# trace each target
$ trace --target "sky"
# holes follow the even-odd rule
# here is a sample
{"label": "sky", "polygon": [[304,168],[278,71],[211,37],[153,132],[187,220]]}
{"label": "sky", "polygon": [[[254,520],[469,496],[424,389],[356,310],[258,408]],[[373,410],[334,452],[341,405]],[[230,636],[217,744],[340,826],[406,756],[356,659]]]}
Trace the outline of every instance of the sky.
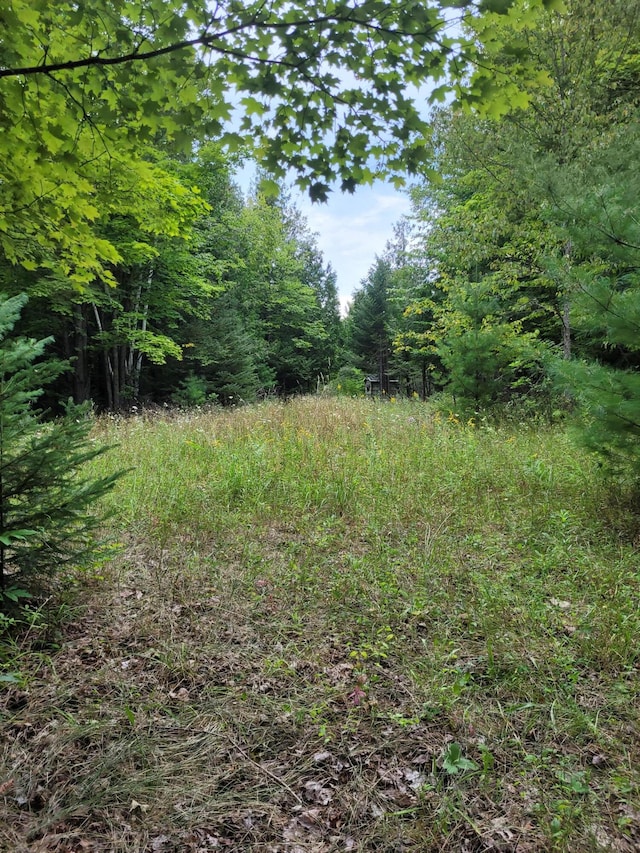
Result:
{"label": "sky", "polygon": [[307,220],[310,230],[317,234],[317,245],[322,252],[326,263],[330,263],[336,273],[341,308],[344,314],[351,297],[375,260],[375,256],[383,252],[387,241],[393,237],[393,225],[410,210],[410,202],[407,194],[396,190],[392,185],[377,181],[373,186],[359,187],[353,195],[334,191],[329,197],[329,201],[323,204],[311,203],[307,197],[300,194],[293,194],[292,200]]}
{"label": "sky", "polygon": [[[292,201],[307,221],[310,231],[317,235],[317,246],[322,251],[325,264],[330,264],[337,275],[337,284],[342,314],[346,314],[349,301],[375,261],[375,257],[383,252],[386,244],[393,236],[393,225],[410,212],[410,200],[406,192],[396,190],[392,185],[378,180],[371,186],[358,187],[354,194],[332,192],[327,203],[312,203],[306,195],[288,186]],[[251,163],[236,173],[236,179],[243,192],[249,192],[255,176],[255,168]]]}

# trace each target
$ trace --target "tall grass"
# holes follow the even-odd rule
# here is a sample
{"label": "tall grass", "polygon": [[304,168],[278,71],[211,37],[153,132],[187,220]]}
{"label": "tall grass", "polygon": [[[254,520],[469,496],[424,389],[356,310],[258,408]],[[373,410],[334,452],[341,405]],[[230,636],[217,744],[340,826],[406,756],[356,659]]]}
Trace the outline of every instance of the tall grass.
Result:
{"label": "tall grass", "polygon": [[[112,494],[116,531],[125,548],[102,585],[86,585],[84,614],[52,660],[53,686],[34,671],[26,709],[51,736],[44,751],[21,746],[26,803],[44,785],[43,805],[5,836],[13,844],[66,831],[114,850],[170,849],[341,850],[633,850],[640,842],[638,823],[638,523],[624,492],[603,481],[593,460],[573,447],[560,427],[482,425],[408,402],[308,398],[241,409],[145,420],[101,421],[97,431],[118,449],[96,464],[135,469]],[[66,752],[76,771],[60,779],[52,770]],[[16,760],[16,748],[5,751],[6,768]],[[117,829],[124,813],[129,830]]]}

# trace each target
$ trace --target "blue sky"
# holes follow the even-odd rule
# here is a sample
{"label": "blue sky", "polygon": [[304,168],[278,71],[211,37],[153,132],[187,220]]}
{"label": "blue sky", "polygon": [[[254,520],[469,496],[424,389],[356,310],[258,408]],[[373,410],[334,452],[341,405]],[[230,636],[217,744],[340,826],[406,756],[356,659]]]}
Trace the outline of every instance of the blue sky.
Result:
{"label": "blue sky", "polygon": [[393,224],[410,211],[410,202],[407,194],[396,190],[389,184],[378,182],[371,187],[359,187],[353,195],[333,192],[325,204],[312,204],[307,197],[294,193],[292,199],[307,220],[311,231],[317,233],[317,243],[324,256],[325,262],[329,262],[337,274],[337,283],[343,313],[351,296],[367,273],[377,254],[381,254],[387,241],[393,236]]}

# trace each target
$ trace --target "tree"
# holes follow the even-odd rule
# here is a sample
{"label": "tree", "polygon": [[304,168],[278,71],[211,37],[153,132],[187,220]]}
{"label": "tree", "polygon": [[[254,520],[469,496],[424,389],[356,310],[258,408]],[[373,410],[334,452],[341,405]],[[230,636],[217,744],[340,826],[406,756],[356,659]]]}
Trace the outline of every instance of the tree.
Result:
{"label": "tree", "polygon": [[49,341],[10,336],[27,297],[0,298],[0,589],[6,594],[8,588],[36,583],[59,572],[68,564],[80,562],[96,552],[92,535],[103,519],[93,508],[95,503],[111,489],[119,475],[93,479],[83,473],[83,465],[106,450],[87,442],[91,424],[86,407],[67,406],[63,417],[49,422],[43,422],[43,413],[34,408],[43,386],[57,376],[66,366],[56,361],[39,362]]}
{"label": "tree", "polygon": [[[591,326],[591,345],[584,332],[577,336],[578,326],[589,327],[580,316],[587,310],[580,287],[586,258],[574,233],[585,212],[585,202],[594,187],[579,178],[586,173],[606,193],[603,171],[588,166],[606,154],[609,140],[637,116],[638,40],[640,23],[636,8],[616,1],[605,9],[590,0],[571,0],[553,13],[540,15],[536,22],[488,12],[484,18],[468,18],[466,24],[482,46],[483,60],[470,77],[466,101],[477,109],[447,108],[434,123],[435,164],[443,177],[441,185],[427,182],[413,194],[415,212],[423,228],[423,255],[431,267],[432,288],[414,295],[407,313],[413,318],[428,319],[422,336],[405,342],[416,353],[433,343],[457,377],[458,389],[479,389],[473,375],[481,371],[486,349],[497,345],[495,334],[510,347],[499,347],[507,358],[509,348],[523,344],[525,356],[537,340],[558,347],[565,359],[574,354],[603,354]],[[519,371],[488,371],[528,392],[540,376],[539,359],[513,355]],[[533,60],[539,68],[539,75],[526,78],[517,70]],[[613,242],[598,260],[601,265],[613,253]],[[588,252],[596,245],[592,216]],[[531,368],[528,383],[520,371],[527,362]],[[512,390],[494,388],[499,399]],[[467,364],[467,381],[460,382]],[[487,339],[472,358],[484,335]]]}
{"label": "tree", "polygon": [[410,327],[397,338],[397,346],[408,351],[414,358],[424,357],[457,396],[469,399],[476,408],[531,391],[541,379],[540,360],[547,349],[540,342],[558,343],[562,334],[556,284],[546,268],[545,259],[562,241],[556,230],[543,220],[540,195],[520,175],[510,158],[516,158],[519,145],[507,128],[471,116],[454,114],[439,116],[434,137],[438,142],[443,180],[440,185],[416,187],[411,194],[418,228],[416,244],[428,273],[412,290],[404,317]]}
{"label": "tree", "polygon": [[[158,142],[189,151],[195,139],[222,137],[227,147],[251,149],[268,169],[281,176],[289,166],[314,199],[324,199],[335,181],[346,191],[373,177],[376,168],[403,174],[417,171],[428,149],[428,126],[417,99],[407,93],[428,81],[439,81],[449,91],[478,55],[477,41],[451,28],[452,6],[464,17],[485,17],[487,3],[444,0],[337,0],[330,2],[291,0],[209,3],[205,0],[94,0],[89,4],[72,0],[15,0],[0,12],[1,29],[12,36],[0,42],[0,122],[4,130],[0,146],[2,197],[0,204],[0,248],[11,262],[57,270],[79,288],[96,276],[110,281],[109,267],[119,259],[114,245],[96,235],[91,225],[102,215],[95,202],[92,168],[97,161],[126,163],[134,171],[139,147]],[[527,20],[553,0],[519,0],[502,10],[510,21],[526,8]]]}
{"label": "tree", "polygon": [[390,393],[390,360],[393,349],[392,344],[395,325],[399,312],[392,299],[391,289],[392,285],[391,265],[387,259],[378,257],[354,297],[346,321],[346,345],[356,366],[366,372],[375,374],[379,377],[381,393]]}
{"label": "tree", "polygon": [[[108,282],[98,276],[80,286],[69,276],[53,269],[47,274],[40,270],[18,276],[6,269],[5,292],[27,291],[32,298],[24,319],[38,322],[37,334],[55,333],[57,354],[71,361],[72,370],[64,380],[76,403],[93,399],[96,405],[115,410],[137,401],[142,370],[145,363],[163,363],[169,355],[180,359],[182,352],[175,335],[176,326],[190,313],[197,311],[214,286],[203,276],[192,242],[195,221],[209,208],[196,186],[179,173],[182,165],[155,149],[146,146],[133,170],[118,162],[93,166],[94,196],[101,211],[100,220],[91,227],[96,238],[112,245],[118,257],[110,265]],[[37,321],[44,316],[46,325]]]}
{"label": "tree", "polygon": [[194,345],[186,350],[186,364],[192,366],[193,374],[200,378],[206,397],[226,405],[255,401],[258,390],[265,385],[264,366],[266,347],[264,342],[252,335],[247,319],[238,303],[238,295],[232,288],[213,300],[209,317],[196,319],[189,324],[188,328]]}
{"label": "tree", "polygon": [[394,225],[394,235],[385,248],[384,257],[391,267],[390,299],[398,311],[394,323],[393,335],[394,371],[402,378],[408,395],[419,389],[423,400],[434,390],[437,374],[438,362],[431,332],[433,318],[431,308],[434,291],[432,271],[421,249],[415,218],[404,217]]}
{"label": "tree", "polygon": [[317,245],[317,235],[310,232],[306,219],[295,206],[290,205],[288,200],[285,196],[280,205],[286,232],[295,245],[295,255],[301,265],[300,279],[313,292],[315,303],[313,314],[322,331],[316,334],[314,339],[313,358],[315,377],[322,376],[327,381],[336,366],[336,361],[342,338],[342,327],[337,286],[337,276],[330,264],[325,264],[323,256]]}
{"label": "tree", "polygon": [[[186,316],[197,311],[216,286],[201,274],[195,253],[190,244],[196,219],[207,211],[207,206],[198,189],[185,184],[175,164],[148,150],[146,182],[122,191],[128,175],[112,177],[113,186],[109,187],[111,206],[105,213],[99,230],[117,249],[121,259],[111,270],[116,283],[115,288],[103,283],[86,290],[81,300],[91,312],[94,323],[93,345],[99,351],[103,365],[103,401],[110,410],[119,410],[124,403],[138,401],[141,371],[145,360],[159,365],[169,357],[182,358],[182,351],[175,337],[175,329]],[[115,198],[120,202],[115,209]]]}
{"label": "tree", "polygon": [[214,399],[224,403],[253,400],[259,386],[258,367],[264,352],[248,330],[238,287],[238,279],[243,277],[247,237],[244,226],[244,199],[232,179],[232,163],[216,144],[210,143],[199,148],[196,158],[178,167],[180,182],[187,187],[198,187],[207,209],[193,223],[186,240],[180,241],[177,257],[185,260],[185,271],[166,270],[171,301],[155,318],[159,329],[179,346],[180,358],[168,358],[166,363],[150,364],[140,385],[144,399],[158,401],[179,400],[181,404],[201,402]]}
{"label": "tree", "polygon": [[245,204],[232,194],[204,193],[212,210],[195,225],[194,248],[205,276],[209,277],[213,290],[204,310],[182,324],[179,337],[184,353],[184,371],[176,371],[175,364],[152,373],[166,386],[186,381],[196,390],[198,380],[207,393],[224,404],[253,400],[259,392],[276,390],[282,393],[308,391],[316,387],[319,375],[327,377],[334,364],[340,323],[334,274],[327,268],[303,217],[289,203],[286,194],[267,198],[258,189]]}
{"label": "tree", "polygon": [[588,162],[566,170],[553,186],[553,193],[559,203],[553,214],[561,222],[571,246],[572,265],[561,272],[573,294],[571,315],[578,358],[555,364],[555,376],[570,395],[582,405],[585,417],[582,427],[582,439],[588,447],[602,455],[612,468],[640,474],[640,274],[640,230],[637,214],[637,199],[640,192],[638,124],[626,124],[609,133],[608,141],[602,141]]}
{"label": "tree", "polygon": [[283,393],[306,391],[315,386],[316,376],[327,367],[319,361],[326,345],[328,334],[323,323],[316,292],[305,279],[305,254],[295,235],[292,235],[278,198],[267,198],[259,191],[248,203],[243,214],[243,229],[246,242],[243,250],[244,268],[238,276],[239,293],[252,334],[264,343],[264,363],[271,375],[270,383],[265,379],[264,388],[271,388]]}
{"label": "tree", "polygon": [[[530,197],[537,199],[540,215],[556,231],[556,248],[543,260],[549,278],[554,281],[562,308],[562,356],[552,369],[569,398],[581,404],[583,441],[617,467],[640,472],[640,435],[638,323],[640,315],[640,292],[638,284],[637,172],[640,154],[637,142],[640,101],[638,94],[640,79],[640,18],[637,5],[614,0],[605,7],[591,0],[569,0],[560,14],[541,19],[538,27],[521,31],[528,52],[548,75],[550,86],[524,90],[531,109],[507,115],[501,127],[517,131],[520,142],[520,166],[510,163],[515,173],[525,177]],[[489,64],[506,72],[519,58],[503,49],[511,40],[512,30],[494,38]]]}
{"label": "tree", "polygon": [[537,332],[523,333],[521,322],[505,320],[499,286],[488,276],[476,281],[451,281],[441,285],[445,291],[445,299],[435,310],[435,324],[434,335],[437,353],[446,371],[448,388],[454,395],[471,402],[477,410],[508,399],[520,390],[529,391],[541,372],[541,361],[544,350],[540,347]]}

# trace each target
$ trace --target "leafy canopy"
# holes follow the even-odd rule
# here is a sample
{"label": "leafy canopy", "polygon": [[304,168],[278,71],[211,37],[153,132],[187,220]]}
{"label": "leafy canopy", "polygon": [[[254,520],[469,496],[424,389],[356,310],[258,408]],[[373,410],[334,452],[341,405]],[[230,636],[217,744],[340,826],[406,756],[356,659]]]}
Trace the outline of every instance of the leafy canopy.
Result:
{"label": "leafy canopy", "polygon": [[78,286],[119,259],[113,245],[92,235],[92,224],[101,214],[94,192],[96,164],[118,162],[135,173],[140,147],[154,141],[191,151],[194,142],[205,137],[222,138],[229,149],[251,149],[276,176],[291,166],[313,199],[323,200],[336,180],[347,191],[372,178],[377,168],[398,173],[415,172],[425,160],[429,135],[423,112],[421,85],[430,81],[451,87],[479,56],[477,42],[452,25],[460,19],[515,18],[526,8],[529,17],[551,0],[491,4],[456,0],[330,0],[275,0],[271,3],[228,0],[212,4],[204,0],[93,0],[90,4],[73,0],[14,0],[0,9],[0,44],[0,180],[4,189],[0,203],[0,247],[8,259],[34,269],[50,256],[61,259],[63,274],[77,274]]}

